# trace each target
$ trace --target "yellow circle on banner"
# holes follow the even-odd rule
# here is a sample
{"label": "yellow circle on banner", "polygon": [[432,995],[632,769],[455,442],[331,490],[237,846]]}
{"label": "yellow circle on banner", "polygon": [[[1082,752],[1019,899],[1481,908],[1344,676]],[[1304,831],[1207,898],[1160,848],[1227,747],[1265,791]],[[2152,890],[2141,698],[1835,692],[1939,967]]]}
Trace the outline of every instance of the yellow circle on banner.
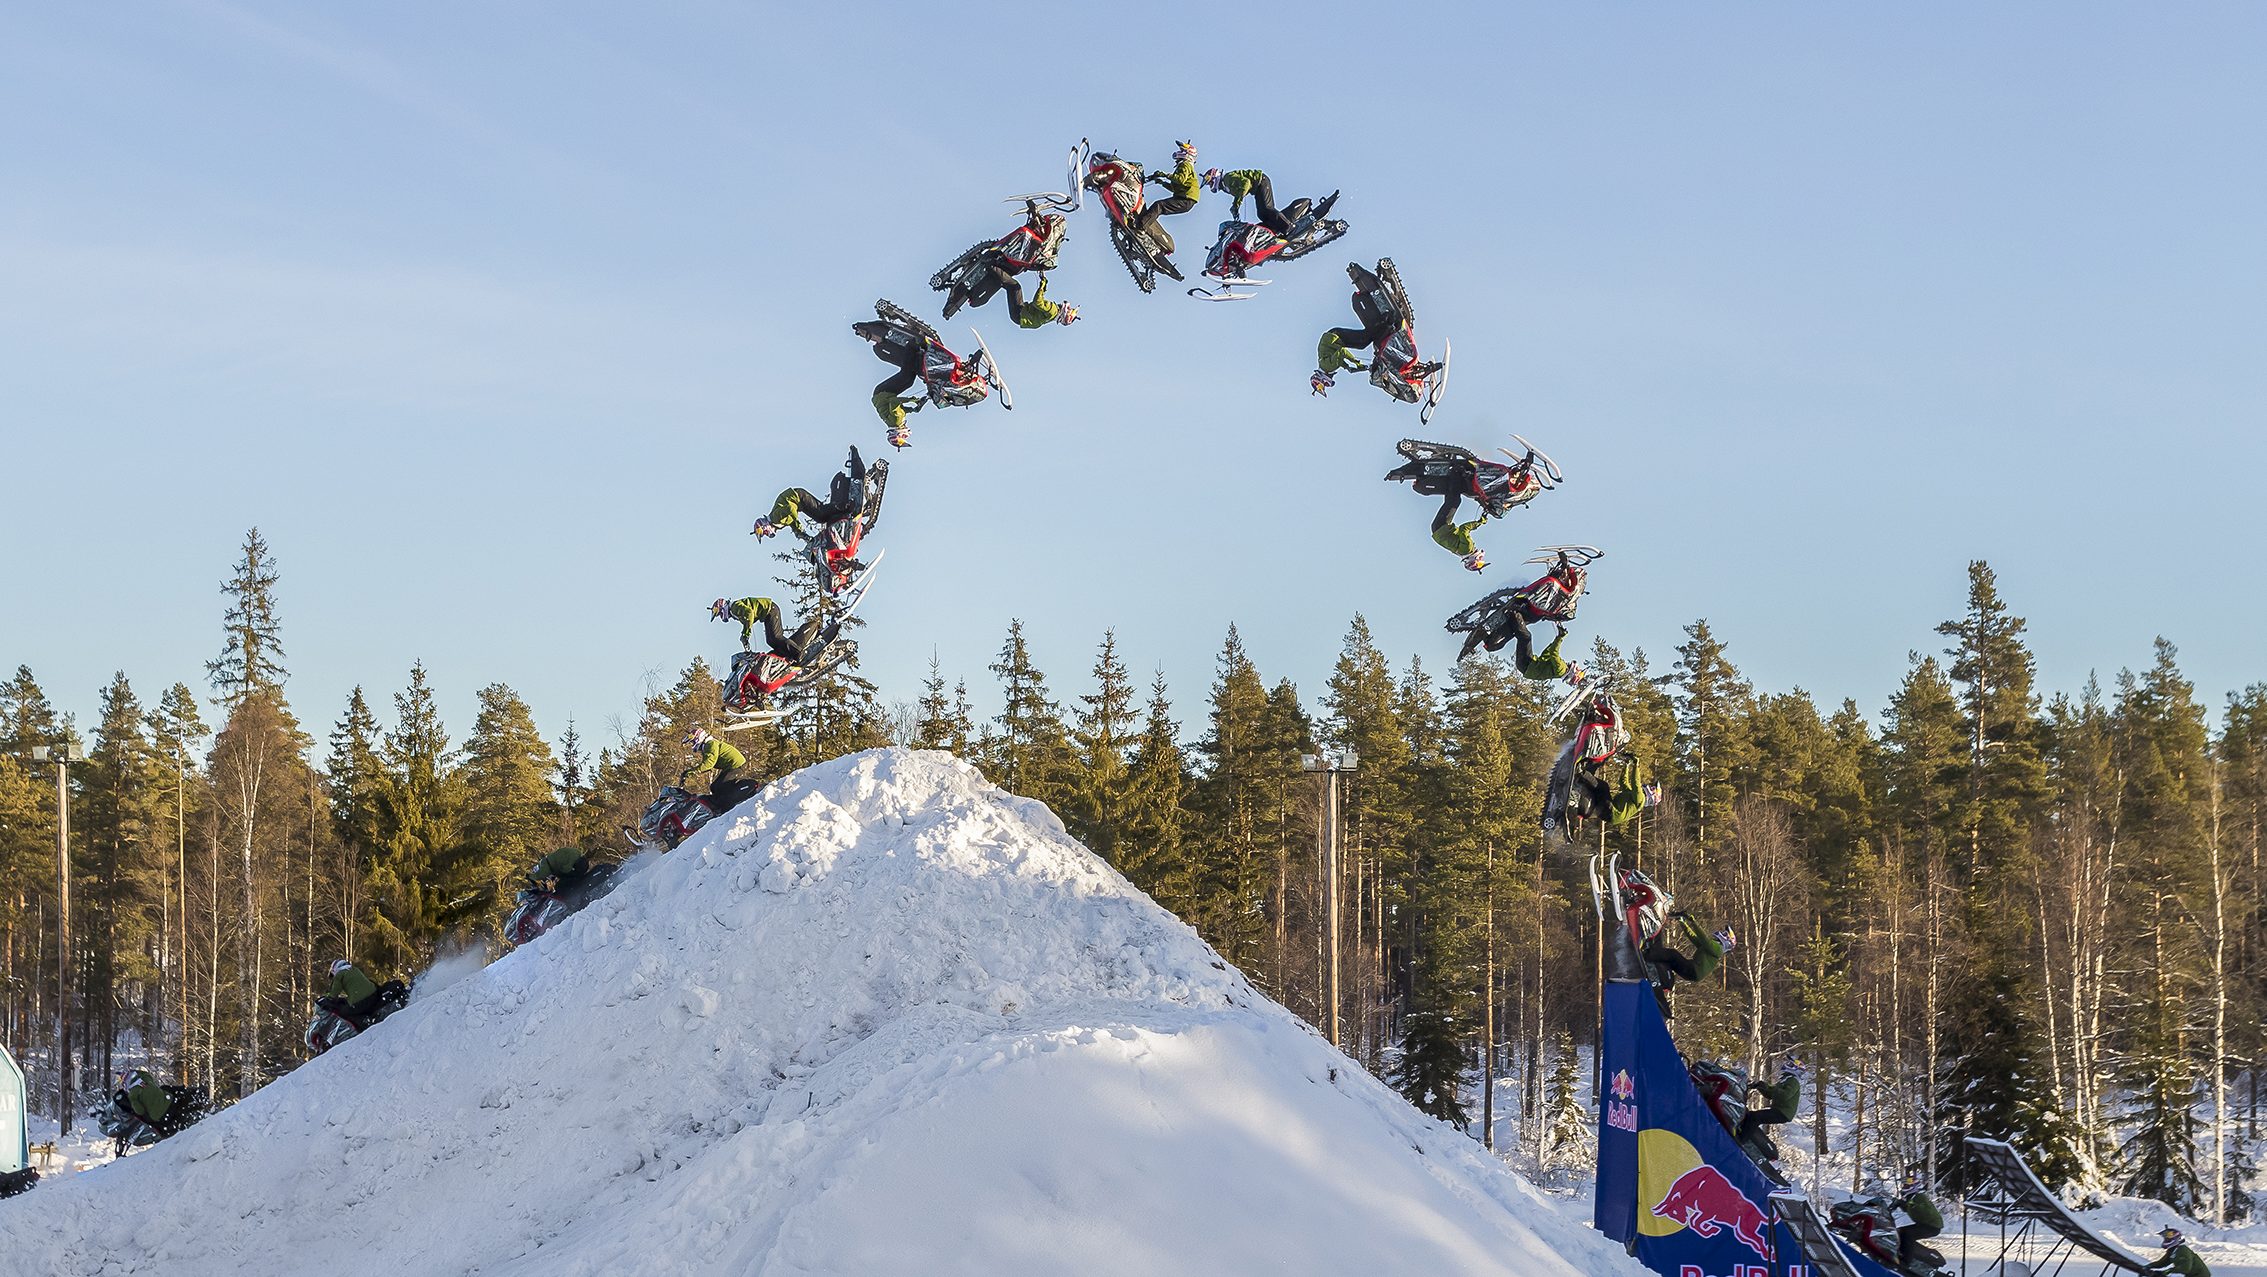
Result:
{"label": "yellow circle on banner", "polygon": [[1667,1236],[1683,1230],[1686,1226],[1682,1221],[1656,1215],[1652,1209],[1667,1197],[1672,1187],[1685,1173],[1702,1164],[1703,1159],[1689,1142],[1672,1131],[1648,1127],[1638,1133],[1638,1169],[1637,1178],[1638,1230],[1646,1236]]}

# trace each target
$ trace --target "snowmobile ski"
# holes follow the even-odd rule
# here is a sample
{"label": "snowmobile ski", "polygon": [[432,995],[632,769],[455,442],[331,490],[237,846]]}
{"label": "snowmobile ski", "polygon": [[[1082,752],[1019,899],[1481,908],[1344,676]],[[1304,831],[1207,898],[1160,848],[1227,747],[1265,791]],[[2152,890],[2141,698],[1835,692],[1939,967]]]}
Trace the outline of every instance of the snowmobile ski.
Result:
{"label": "snowmobile ski", "polygon": [[1013,411],[1012,392],[1006,384],[998,362],[979,331],[972,326],[970,330],[976,340],[985,364],[985,379],[998,394],[1002,408]]}
{"label": "snowmobile ski", "polygon": [[1215,302],[1248,300],[1259,295],[1251,292],[1237,292],[1239,288],[1264,286],[1272,281],[1247,277],[1222,282],[1215,290],[1202,287],[1192,287],[1186,290],[1189,296]]}
{"label": "snowmobile ski", "polygon": [[1532,463],[1534,472],[1542,479],[1546,489],[1554,489],[1564,483],[1563,472],[1552,458],[1519,434],[1513,432],[1512,436],[1526,451],[1524,458],[1504,449],[1497,450],[1516,463]]}
{"label": "snowmobile ski", "polygon": [[1428,424],[1444,393],[1452,354],[1450,343],[1444,338],[1442,343],[1443,355],[1440,365],[1428,378],[1429,385],[1420,414],[1420,425]]}
{"label": "snowmobile ski", "polygon": [[1010,196],[1004,202],[1015,204],[1030,202],[1064,213],[1074,213],[1081,207],[1085,187],[1083,179],[1090,150],[1089,139],[1083,139],[1070,148],[1067,164],[1067,189],[1063,191],[1034,192]]}
{"label": "snowmobile ski", "polygon": [[1605,689],[1605,680],[1601,678],[1585,678],[1574,682],[1555,705],[1547,721],[1554,726],[1561,724],[1594,696],[1602,694]]}

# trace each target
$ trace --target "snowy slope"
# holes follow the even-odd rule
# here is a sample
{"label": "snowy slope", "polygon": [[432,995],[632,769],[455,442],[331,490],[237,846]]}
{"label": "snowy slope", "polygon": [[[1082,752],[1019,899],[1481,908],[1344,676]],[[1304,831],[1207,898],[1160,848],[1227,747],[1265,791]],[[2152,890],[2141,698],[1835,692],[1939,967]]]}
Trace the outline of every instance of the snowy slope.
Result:
{"label": "snowy slope", "polygon": [[1252,988],[1183,926],[1072,841],[1043,806],[1004,794],[948,755],[885,749],[834,761],[778,782],[564,926],[162,1146],[0,1205],[0,1250],[10,1272],[247,1276],[253,1274],[987,1274],[1331,1273],[1599,1274],[1643,1271],[1453,1131],[1422,1117]]}

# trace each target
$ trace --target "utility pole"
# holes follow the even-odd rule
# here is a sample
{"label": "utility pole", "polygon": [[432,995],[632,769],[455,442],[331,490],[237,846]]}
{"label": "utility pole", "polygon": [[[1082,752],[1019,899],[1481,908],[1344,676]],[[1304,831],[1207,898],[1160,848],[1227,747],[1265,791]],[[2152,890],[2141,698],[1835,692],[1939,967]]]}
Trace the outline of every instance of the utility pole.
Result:
{"label": "utility pole", "polygon": [[55,1060],[57,1072],[57,1119],[61,1135],[72,1133],[72,1086],[69,1027],[71,953],[70,930],[69,818],[68,765],[85,761],[82,753],[69,742],[56,746],[34,746],[32,761],[54,764],[57,784],[58,806],[58,925]]}
{"label": "utility pole", "polygon": [[1301,757],[1302,770],[1323,777],[1325,797],[1321,831],[1325,848],[1328,949],[1328,995],[1327,1036],[1333,1047],[1341,1047],[1341,881],[1340,858],[1341,834],[1339,814],[1338,778],[1340,773],[1358,770],[1358,755],[1352,748],[1334,753],[1307,754]]}

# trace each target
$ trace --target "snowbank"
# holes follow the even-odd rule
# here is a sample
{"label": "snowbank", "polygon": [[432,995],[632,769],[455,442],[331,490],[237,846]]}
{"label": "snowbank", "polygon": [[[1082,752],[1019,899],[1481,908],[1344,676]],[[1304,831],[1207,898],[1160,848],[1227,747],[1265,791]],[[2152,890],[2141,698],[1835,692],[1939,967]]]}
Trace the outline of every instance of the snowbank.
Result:
{"label": "snowbank", "polygon": [[1253,989],[1183,926],[1070,839],[1043,806],[1002,793],[948,755],[883,749],[835,761],[779,781],[544,939],[435,994],[183,1136],[111,1166],[0,1204],[0,1249],[11,1271],[233,1277],[262,1273],[822,1274],[1494,1273],[1593,1274],[1643,1271],[1452,1130],[1424,1118]]}

